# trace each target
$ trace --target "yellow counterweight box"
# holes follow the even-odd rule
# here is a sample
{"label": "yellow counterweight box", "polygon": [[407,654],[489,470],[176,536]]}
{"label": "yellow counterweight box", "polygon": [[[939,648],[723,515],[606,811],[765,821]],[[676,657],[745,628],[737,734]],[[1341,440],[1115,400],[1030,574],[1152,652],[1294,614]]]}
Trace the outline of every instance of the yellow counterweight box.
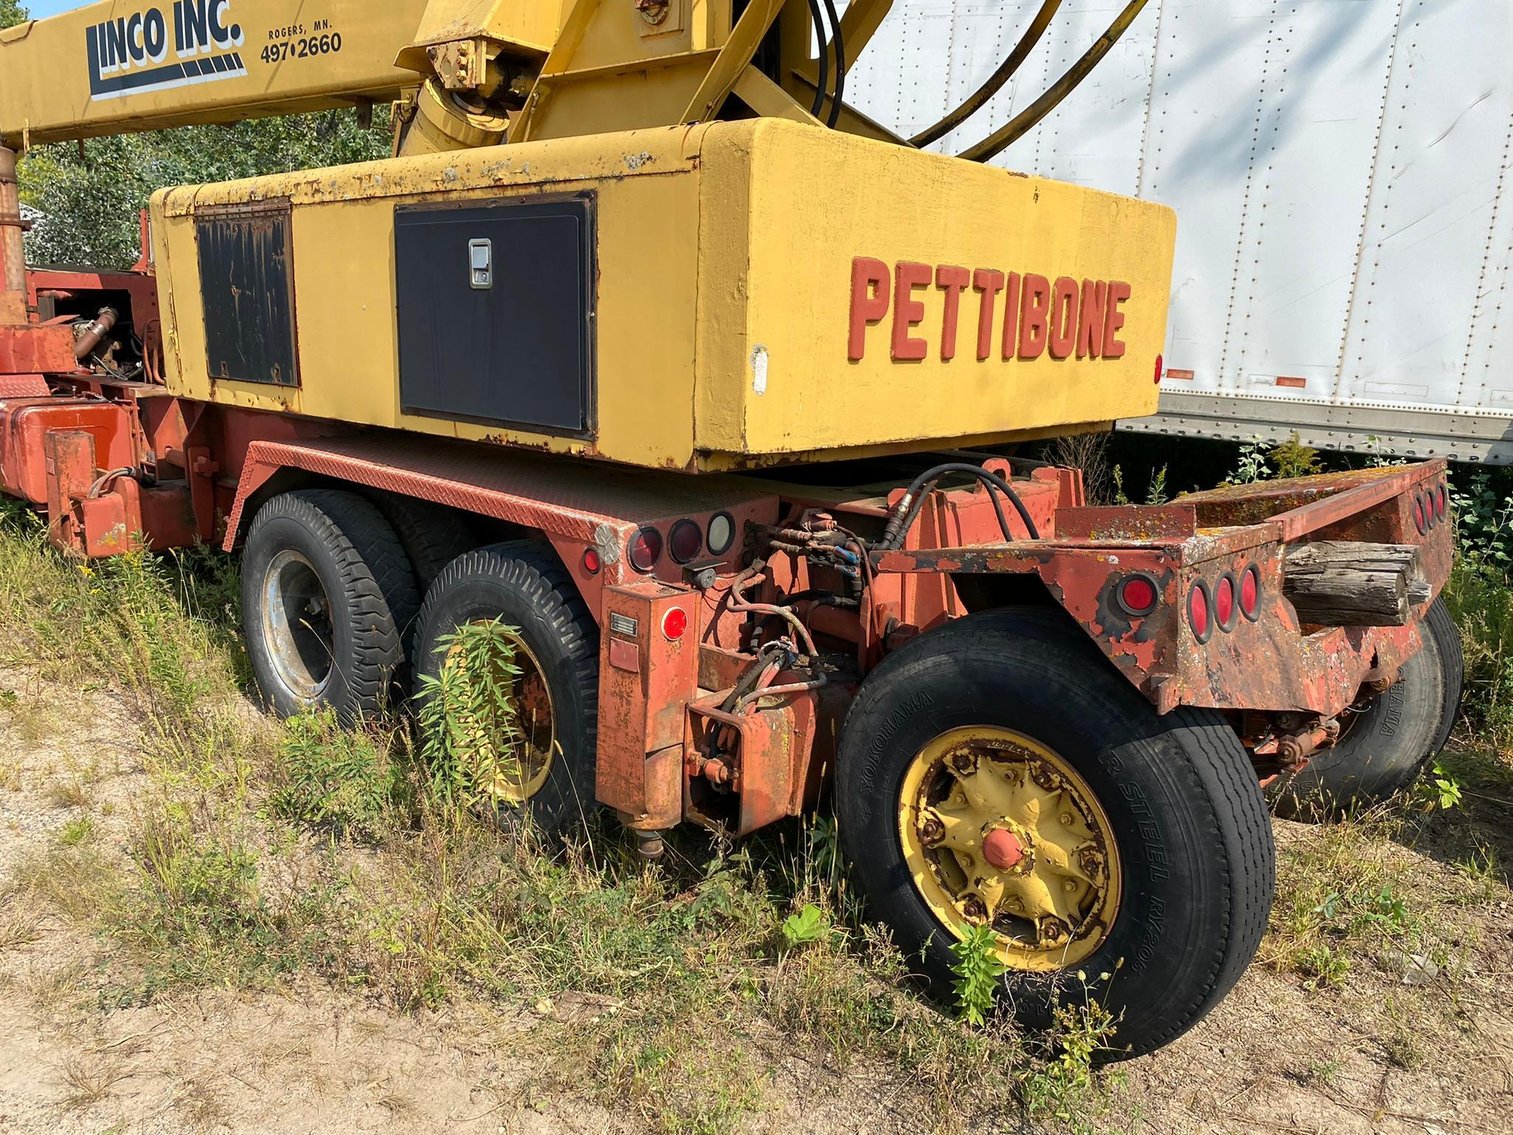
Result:
{"label": "yellow counterweight box", "polygon": [[760,119],[540,141],[165,191],[153,198],[155,266],[162,280],[168,382],[176,394],[230,404],[597,457],[636,465],[698,471],[1050,436],[1155,411],[1176,225],[1172,211],[1153,204],[780,120]]}

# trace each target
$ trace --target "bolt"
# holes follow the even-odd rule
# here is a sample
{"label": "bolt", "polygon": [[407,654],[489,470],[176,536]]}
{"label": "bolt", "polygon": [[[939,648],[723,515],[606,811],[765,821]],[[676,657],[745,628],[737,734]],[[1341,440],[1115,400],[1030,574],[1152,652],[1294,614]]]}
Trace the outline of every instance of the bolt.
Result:
{"label": "bolt", "polygon": [[970,919],[982,921],[987,921],[987,908],[981,900],[976,898],[971,898],[964,903],[963,908],[964,914]]}
{"label": "bolt", "polygon": [[965,774],[970,774],[975,771],[977,763],[975,757],[968,753],[964,753],[956,755],[952,760],[952,764],[958,772]]}
{"label": "bolt", "polygon": [[945,833],[943,824],[936,817],[929,817],[921,824],[919,829],[921,838],[926,845],[933,847],[938,845],[943,838]]}
{"label": "bolt", "polygon": [[1074,821],[1073,815],[1069,812],[1065,812],[1060,815],[1059,819],[1062,826],[1067,827],[1071,826]]}
{"label": "bolt", "polygon": [[1066,879],[1063,884],[1063,890],[1069,894],[1077,892],[1078,885],[1074,879]]}

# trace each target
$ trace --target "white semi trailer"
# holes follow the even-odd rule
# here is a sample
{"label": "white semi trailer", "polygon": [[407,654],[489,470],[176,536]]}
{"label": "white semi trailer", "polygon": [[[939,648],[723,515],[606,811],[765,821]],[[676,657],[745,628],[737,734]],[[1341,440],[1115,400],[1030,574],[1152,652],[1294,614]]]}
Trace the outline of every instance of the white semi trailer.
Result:
{"label": "white semi trailer", "polygon": [[[1513,3],[1505,0],[1153,0],[1097,72],[1042,125],[996,160],[1004,166],[1162,201],[1179,210],[1179,246],[1160,416],[1121,424],[1130,430],[1229,439],[1300,437],[1320,448],[1513,464],[1513,307],[1507,304],[1513,229]],[[916,0],[896,6],[883,25],[885,72],[855,71],[847,80],[848,97],[881,122],[912,136],[968,96],[1018,41],[1037,5],[1018,0]],[[1017,113],[1088,48],[1123,6],[1118,0],[1067,0],[1019,74],[977,117],[936,146],[956,154]],[[907,60],[900,84],[895,60]]]}

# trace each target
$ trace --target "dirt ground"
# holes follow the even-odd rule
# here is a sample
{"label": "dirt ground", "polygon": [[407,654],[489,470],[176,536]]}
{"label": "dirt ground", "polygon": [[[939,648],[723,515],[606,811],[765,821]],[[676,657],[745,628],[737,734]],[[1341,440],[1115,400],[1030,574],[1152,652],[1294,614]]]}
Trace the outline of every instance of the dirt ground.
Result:
{"label": "dirt ground", "polygon": [[[111,945],[53,920],[8,931],[0,906],[0,1134],[37,1135],[113,1132],[635,1132],[650,1129],[649,1117],[560,1096],[546,1099],[534,1086],[542,1057],[528,1042],[538,1011],[467,1003],[438,1014],[397,1014],[312,981],[272,995],[217,991],[158,997],[145,1006],[115,1007],[100,995],[112,963]],[[1209,1019],[1174,1046],[1105,1076],[1110,1107],[1096,1129],[1164,1134],[1270,1132],[1431,1135],[1513,1132],[1513,894],[1500,876],[1492,900],[1467,911],[1464,956],[1401,1008],[1404,979],[1363,965],[1338,990],[1310,991],[1299,977],[1258,963]],[[0,710],[0,894],[17,863],[56,842],[67,825],[88,811],[98,840],[119,850],[134,795],[144,784],[128,712],[107,693],[91,693],[82,712]],[[888,1068],[852,1068],[843,1075],[800,1059],[772,1037],[767,1107],[746,1125],[761,1132],[917,1132]],[[1417,871],[1453,876],[1455,868],[1429,852],[1398,847]],[[60,692],[28,689],[24,675],[9,674],[4,684],[27,693],[26,705],[61,705]],[[1320,838],[1314,828],[1279,823],[1283,849]],[[599,1011],[592,997],[551,1007],[559,1020]]]}

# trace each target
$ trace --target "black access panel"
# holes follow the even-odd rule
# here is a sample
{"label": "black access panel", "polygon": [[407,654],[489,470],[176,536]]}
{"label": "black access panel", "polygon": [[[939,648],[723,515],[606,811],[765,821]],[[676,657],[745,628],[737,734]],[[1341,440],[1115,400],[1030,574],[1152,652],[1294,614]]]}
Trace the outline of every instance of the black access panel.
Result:
{"label": "black access panel", "polygon": [[537,432],[585,436],[593,429],[595,246],[593,195],[518,198],[486,206],[401,208],[395,211],[395,233],[401,406],[407,413],[529,428]]}
{"label": "black access panel", "polygon": [[240,205],[206,206],[196,209],[195,220],[209,374],[211,378],[283,386],[299,386],[290,202],[282,198]]}

